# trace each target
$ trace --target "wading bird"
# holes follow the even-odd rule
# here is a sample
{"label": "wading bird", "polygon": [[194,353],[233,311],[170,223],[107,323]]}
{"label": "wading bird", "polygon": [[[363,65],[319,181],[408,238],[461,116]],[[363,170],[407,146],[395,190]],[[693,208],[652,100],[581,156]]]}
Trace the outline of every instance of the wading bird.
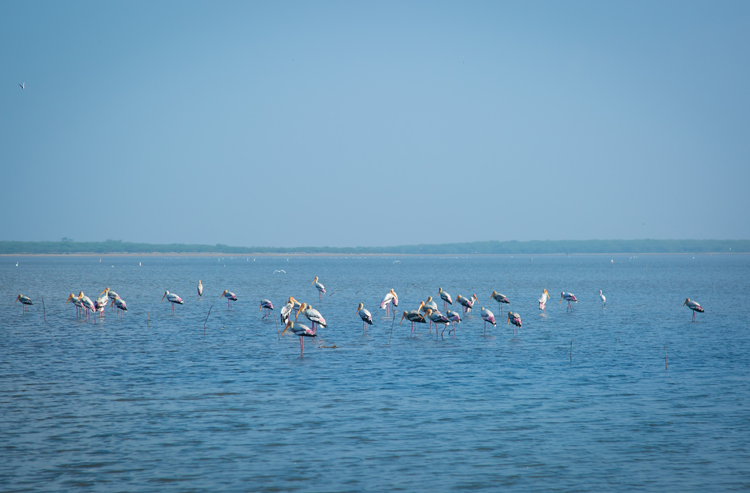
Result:
{"label": "wading bird", "polygon": [[303,302],[300,306],[295,317],[295,322],[300,313],[303,313],[308,320],[312,323],[312,328],[314,333],[318,332],[317,331],[316,325],[326,328],[327,324],[325,320],[319,312],[310,306]]}
{"label": "wading bird", "polygon": [[110,301],[110,305],[114,310],[114,302],[118,297],[119,299],[119,295],[113,291],[108,287],[99,295],[104,295],[106,294]]}
{"label": "wading bird", "polygon": [[444,309],[448,308],[447,307],[447,304],[453,304],[450,294],[449,294],[441,289],[443,288],[441,286],[439,289],[439,294],[440,298],[444,301]]}
{"label": "wading bird", "polygon": [[431,309],[427,309],[427,317],[435,324],[436,328],[436,338],[438,334],[438,324],[443,324],[444,326],[442,331],[440,334],[442,335],[446,327],[450,324],[450,320],[444,315],[438,311],[434,311]]}
{"label": "wading bird", "polygon": [[[487,310],[483,307],[481,309],[481,316],[484,321],[484,332],[486,335],[487,327],[487,323],[490,323],[492,326],[496,326],[496,324],[494,315],[491,311]],[[491,326],[490,328],[490,335],[491,333]]]}
{"label": "wading bird", "polygon": [[358,308],[356,312],[362,320],[363,324],[363,336],[366,332],[366,325],[373,325],[373,322],[371,314],[368,310],[364,309],[364,304],[359,302]]}
{"label": "wading bird", "polygon": [[103,318],[104,311],[108,302],[108,298],[107,296],[108,290],[104,289],[106,290],[100,295],[101,296],[96,298],[96,300],[94,304],[95,312],[98,313],[99,318]]}
{"label": "wading bird", "polygon": [[82,308],[82,304],[80,300],[73,294],[71,293],[67,300],[66,300],[65,304],[70,301],[73,301],[75,306],[76,306],[76,312],[77,318],[80,316]]}
{"label": "wading bird", "polygon": [[[449,310],[448,310],[446,314],[446,316],[451,322],[453,327],[452,331],[454,332],[454,337],[456,334],[456,330],[457,324],[461,324],[461,319],[459,314],[456,312]],[[450,332],[449,330],[449,336],[450,334],[451,330]]]}
{"label": "wading bird", "polygon": [[281,308],[280,313],[280,320],[282,325],[286,325],[296,303],[298,303],[293,297],[289,297],[288,302]]}
{"label": "wading bird", "polygon": [[180,305],[184,304],[183,300],[177,295],[168,291],[165,291],[165,293],[162,298],[162,302],[166,296],[166,299],[171,303],[172,309],[172,314],[174,314],[174,308],[176,304],[180,304]]}
{"label": "wading bird", "polygon": [[505,295],[498,293],[494,290],[492,294],[491,293],[490,301],[494,300],[494,301],[498,302],[499,310],[501,314],[502,312],[502,304],[509,304],[509,300],[508,299]]}
{"label": "wading bird", "polygon": [[543,291],[542,295],[538,301],[539,301],[539,309],[543,311],[545,308],[546,303],[550,298],[550,297],[546,289],[546,287]]}
{"label": "wading bird", "polygon": [[312,283],[318,291],[319,293],[319,301],[321,300],[322,294],[325,294],[326,292],[325,288],[322,284],[318,282],[318,277],[316,276],[313,281]]}
{"label": "wading bird", "polygon": [[27,310],[27,306],[33,305],[33,304],[30,298],[21,294],[19,294],[14,303],[14,304],[19,301],[22,303],[23,310],[24,314]]}
{"label": "wading bird", "polygon": [[197,291],[199,295],[199,297],[202,297],[203,291],[203,287],[200,279],[198,282],[197,289]]}
{"label": "wading bird", "polygon": [[460,304],[463,308],[464,314],[472,312],[473,305],[477,300],[476,294],[472,295],[470,298],[466,298],[459,294],[457,297],[456,302]]}
{"label": "wading bird", "polygon": [[262,319],[266,318],[271,312],[274,309],[271,301],[266,299],[262,299],[260,302],[260,310],[265,310],[265,313]]}
{"label": "wading bird", "polygon": [[386,316],[389,316],[390,306],[392,304],[394,308],[398,306],[398,297],[394,290],[390,288],[390,290],[385,296],[381,302],[380,308],[386,310]]}
{"label": "wading bird", "polygon": [[514,326],[514,335],[518,336],[518,330],[522,325],[521,319],[519,314],[509,311],[508,314],[508,325],[512,323]]}
{"label": "wading bird", "polygon": [[118,312],[118,316],[122,314],[128,310],[127,307],[126,302],[122,299],[118,297],[118,298],[113,301],[115,307],[121,311]]}
{"label": "wading bird", "polygon": [[685,302],[684,301],[683,306],[687,305],[693,312],[693,317],[692,319],[694,323],[696,319],[695,314],[697,312],[704,313],[705,310],[702,308],[700,304],[687,298]]}
{"label": "wading bird", "polygon": [[303,324],[298,324],[295,328],[295,322],[291,321],[288,321],[282,334],[283,335],[287,329],[291,329],[292,332],[300,338],[300,346],[301,350],[300,355],[302,358],[304,347],[303,337],[309,337],[313,338],[316,337],[316,333],[312,330]]}
{"label": "wading bird", "polygon": [[95,306],[89,297],[85,296],[84,292],[82,290],[79,294],[78,298],[81,303],[84,310],[86,314],[87,319],[90,311],[92,314],[95,312]]}
{"label": "wading bird", "polygon": [[599,290],[599,296],[601,300],[603,305],[606,304],[606,297],[603,295],[602,290]]}
{"label": "wading bird", "polygon": [[233,302],[238,300],[237,296],[233,293],[228,291],[229,290],[224,290],[224,291],[220,297],[220,299],[225,296],[228,300],[228,309],[232,307],[231,306]]}
{"label": "wading bird", "polygon": [[420,311],[416,311],[404,311],[400,323],[400,325],[404,318],[405,318],[411,322],[411,331],[410,335],[416,335],[416,323],[427,323],[424,319],[426,315],[418,313]]}
{"label": "wading bird", "polygon": [[562,292],[561,295],[560,304],[564,298],[568,303],[568,309],[572,310],[571,302],[576,303],[577,303],[577,299],[574,294]]}

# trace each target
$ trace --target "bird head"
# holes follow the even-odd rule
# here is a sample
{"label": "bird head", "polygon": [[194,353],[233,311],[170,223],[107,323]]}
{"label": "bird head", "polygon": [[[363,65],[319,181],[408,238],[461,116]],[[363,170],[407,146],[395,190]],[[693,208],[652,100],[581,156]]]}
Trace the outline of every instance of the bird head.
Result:
{"label": "bird head", "polygon": [[315,284],[318,280],[318,279],[317,275],[312,282],[311,284]]}
{"label": "bird head", "polygon": [[169,291],[165,291],[164,295],[163,296],[161,301],[163,301],[167,294],[169,294]]}
{"label": "bird head", "polygon": [[478,300],[477,295],[475,294],[473,294],[473,298],[475,301]]}
{"label": "bird head", "polygon": [[424,306],[425,304],[422,300],[422,303],[421,301],[419,307],[417,311],[420,312],[418,311],[422,311],[424,310]]}
{"label": "bird head", "polygon": [[564,296],[564,292],[562,292],[561,295],[560,304]]}
{"label": "bird head", "polygon": [[496,295],[498,293],[495,291],[493,291],[491,295],[489,300],[491,301]]}
{"label": "bird head", "polygon": [[439,287],[439,293],[442,293],[443,289],[442,291],[442,287]]}
{"label": "bird head", "polygon": [[294,324],[294,322],[292,321],[288,321],[284,329],[281,334],[283,336],[287,329],[293,328]]}
{"label": "bird head", "polygon": [[298,317],[300,313],[301,312],[302,312],[307,308],[307,304],[303,302],[300,306],[295,316],[295,322]]}
{"label": "bird head", "polygon": [[110,290],[110,289],[108,286],[100,295],[100,296],[106,294],[104,293],[108,294]]}
{"label": "bird head", "polygon": [[67,299],[65,303],[66,305],[67,303],[68,302],[72,300],[75,300],[76,299],[74,294],[70,294],[70,295]]}
{"label": "bird head", "polygon": [[355,314],[359,313],[359,312],[363,307],[364,306],[363,303],[360,302],[358,306],[357,311],[356,310]]}
{"label": "bird head", "polygon": [[688,297],[685,302],[684,302],[682,306],[685,306],[689,301],[690,303],[690,299]]}
{"label": "bird head", "polygon": [[408,312],[406,311],[404,311],[402,317],[400,321],[400,325],[401,324],[403,320],[407,315]]}
{"label": "bird head", "polygon": [[426,301],[427,303],[431,302],[433,298],[430,296],[428,296],[428,299]]}
{"label": "bird head", "polygon": [[20,294],[19,294],[16,299],[14,303],[14,304],[20,299],[22,295]]}

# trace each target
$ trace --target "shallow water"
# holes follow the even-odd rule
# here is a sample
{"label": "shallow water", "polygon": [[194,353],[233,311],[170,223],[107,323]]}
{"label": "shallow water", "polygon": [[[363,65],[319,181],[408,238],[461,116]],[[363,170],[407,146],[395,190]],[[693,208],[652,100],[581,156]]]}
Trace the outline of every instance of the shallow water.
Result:
{"label": "shallow water", "polygon": [[[136,257],[0,258],[0,400],[3,417],[0,432],[0,484],[5,491],[189,491],[244,490],[313,491],[580,490],[726,490],[750,488],[750,312],[742,297],[750,291],[750,256],[535,257],[517,256],[456,258],[374,257],[258,257],[190,258]],[[477,293],[480,305],[492,309],[500,323],[485,337],[478,309],[459,325],[457,336],[436,337],[422,325],[416,338],[409,337],[409,326],[382,316],[377,304],[391,286],[400,295],[399,315],[442,288],[453,296]],[[278,310],[288,296],[312,303],[330,323],[315,340],[307,339],[302,358],[297,337],[286,335],[279,342],[274,319],[260,320],[259,299],[270,298]],[[66,296],[83,290],[92,299],[108,285],[128,302],[129,312],[121,319],[108,310],[102,322],[78,320]],[[494,302],[486,301],[493,289],[507,295],[524,324],[515,339]],[[355,310],[361,300],[376,322],[365,336]],[[707,309],[693,324],[690,310],[681,306],[688,295]],[[579,300],[570,314],[558,301],[561,290],[575,292]],[[159,301],[166,288],[186,300],[171,314],[169,303]],[[240,298],[231,311],[218,297],[227,288]],[[26,315],[13,300],[21,292],[35,302]],[[536,301],[545,286],[553,298],[542,315]],[[317,275],[329,293],[320,301],[311,281]],[[205,297],[199,300],[195,288],[201,278]],[[608,298],[604,308],[597,297],[600,288]]]}

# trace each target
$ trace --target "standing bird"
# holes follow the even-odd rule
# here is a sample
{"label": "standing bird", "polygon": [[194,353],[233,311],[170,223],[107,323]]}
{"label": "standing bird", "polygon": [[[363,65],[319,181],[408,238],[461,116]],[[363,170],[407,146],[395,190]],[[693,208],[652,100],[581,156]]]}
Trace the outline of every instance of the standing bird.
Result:
{"label": "standing bird", "polygon": [[85,296],[84,292],[82,290],[79,294],[78,298],[81,303],[84,310],[88,319],[89,312],[94,313],[95,311],[95,306],[89,297]]}
{"label": "standing bird", "polygon": [[543,311],[545,308],[546,303],[550,298],[550,297],[546,289],[546,287],[543,291],[542,295],[538,301],[539,301],[539,309]]}
{"label": "standing bird", "polygon": [[98,314],[99,318],[102,318],[106,306],[108,301],[108,296],[107,298],[108,291],[108,287],[96,300],[94,304],[95,306],[95,310]]}
{"label": "standing bird", "polygon": [[438,324],[443,324],[444,326],[442,331],[441,336],[445,329],[451,321],[444,315],[438,311],[434,311],[431,309],[427,309],[427,317],[435,324],[436,328],[436,338],[438,334]]}
{"label": "standing bird", "polygon": [[288,321],[282,334],[283,335],[287,329],[291,329],[292,332],[300,338],[300,344],[301,350],[300,355],[302,358],[304,347],[303,337],[309,337],[313,338],[316,337],[316,333],[312,330],[303,324],[298,324],[295,328],[295,322],[292,321]]}
{"label": "standing bird", "polygon": [[122,299],[118,297],[119,298],[115,299],[113,303],[116,308],[120,310],[120,312],[118,312],[118,315],[127,311],[127,307],[126,302]]}
{"label": "standing bird", "polygon": [[[461,319],[459,314],[456,312],[449,310],[448,310],[446,314],[446,316],[451,322],[453,326],[452,332],[453,331],[454,333],[454,337],[456,334],[456,330],[457,324],[461,324]],[[450,334],[451,330],[450,332],[449,330],[449,336]]]}
{"label": "standing bird", "polygon": [[[487,310],[483,307],[481,309],[481,316],[484,321],[484,330],[486,335],[487,327],[487,323],[489,323],[493,326],[496,326],[495,318],[493,313],[491,311]],[[491,326],[490,328],[490,335],[491,333]]]}
{"label": "standing bird", "polygon": [[400,325],[404,318],[405,318],[411,322],[411,331],[410,335],[416,335],[416,323],[426,323],[424,319],[426,315],[422,314],[417,310],[411,311],[404,311],[400,323]]}
{"label": "standing bird", "polygon": [[110,290],[110,288],[106,288],[107,294],[108,292],[108,297],[110,300],[110,305],[114,307],[114,304],[116,300],[120,298],[118,294],[113,291]]}
{"label": "standing bird", "polygon": [[14,304],[19,301],[22,303],[24,314],[27,310],[27,306],[33,305],[33,304],[30,298],[21,294],[19,294],[14,303]]}
{"label": "standing bird", "polygon": [[512,323],[514,326],[514,335],[518,336],[518,330],[522,325],[521,319],[519,314],[509,311],[508,314],[508,325]]}
{"label": "standing bird", "polygon": [[603,306],[606,304],[606,297],[603,295],[602,290],[599,290],[599,296],[602,302]]}
{"label": "standing bird", "polygon": [[439,289],[439,294],[440,298],[444,301],[444,309],[448,308],[447,307],[446,303],[452,305],[453,303],[450,294],[442,290],[441,286]]}
{"label": "standing bird", "polygon": [[428,296],[427,300],[424,303],[424,310],[422,311],[426,311],[426,309],[431,309],[436,312],[439,311],[437,306],[432,297]]}
{"label": "standing bird", "polygon": [[228,300],[228,309],[232,307],[231,306],[233,302],[238,300],[237,296],[233,293],[228,291],[229,290],[224,290],[224,291],[220,297],[220,299],[225,296]]}
{"label": "standing bird", "polygon": [[373,325],[373,322],[371,314],[368,310],[364,309],[363,303],[359,303],[358,308],[356,312],[362,320],[363,324],[363,336],[366,332],[366,324]]}
{"label": "standing bird", "polygon": [[316,333],[317,330],[316,325],[327,327],[327,324],[325,320],[319,312],[310,306],[303,302],[300,306],[295,317],[295,321],[300,313],[303,313],[308,320],[312,323],[313,332]]}
{"label": "standing bird", "polygon": [[577,299],[574,294],[562,292],[561,297],[560,304],[564,298],[568,303],[568,309],[572,310],[571,302],[577,303]]}
{"label": "standing bird", "polygon": [[460,304],[463,308],[464,314],[468,313],[472,311],[473,305],[477,300],[475,293],[471,298],[466,298],[459,294],[457,297],[456,302]]}
{"label": "standing bird", "polygon": [[398,297],[394,290],[390,288],[390,290],[385,296],[381,302],[380,308],[386,310],[386,316],[389,316],[390,305],[393,304],[394,308],[398,306]]}
{"label": "standing bird", "polygon": [[498,302],[499,310],[501,314],[502,312],[502,304],[509,304],[509,300],[508,299],[505,295],[498,293],[494,290],[492,294],[491,293],[490,301],[493,300],[497,302]]}
{"label": "standing bird", "polygon": [[282,325],[286,325],[289,319],[289,317],[292,312],[294,307],[297,302],[293,297],[289,297],[288,302],[281,308],[280,313],[280,320]]}
{"label": "standing bird", "polygon": [[80,300],[73,294],[71,293],[67,300],[66,300],[65,304],[70,301],[73,301],[76,307],[77,319],[80,315],[80,311],[82,310],[82,304]]}
{"label": "standing bird", "polygon": [[271,301],[266,299],[262,299],[260,302],[260,308],[261,310],[265,310],[265,315],[261,318],[263,319],[270,314],[270,312],[274,309]]}
{"label": "standing bird", "polygon": [[318,291],[319,293],[319,301],[321,300],[322,294],[325,294],[326,292],[325,288],[322,284],[318,282],[318,277],[316,276],[313,281],[312,283]]}
{"label": "standing bird", "polygon": [[199,295],[199,297],[202,297],[203,291],[203,287],[200,279],[198,282],[197,291]]}
{"label": "standing bird", "polygon": [[165,293],[162,298],[162,302],[166,296],[166,299],[171,303],[172,309],[172,314],[174,314],[174,310],[175,304],[180,304],[180,305],[184,304],[183,300],[177,295],[168,291],[165,291]]}
{"label": "standing bird", "polygon": [[703,312],[706,311],[702,308],[700,304],[687,298],[685,302],[684,301],[683,306],[687,305],[693,312],[693,321],[694,323],[696,319],[695,316],[695,312],[705,313]]}

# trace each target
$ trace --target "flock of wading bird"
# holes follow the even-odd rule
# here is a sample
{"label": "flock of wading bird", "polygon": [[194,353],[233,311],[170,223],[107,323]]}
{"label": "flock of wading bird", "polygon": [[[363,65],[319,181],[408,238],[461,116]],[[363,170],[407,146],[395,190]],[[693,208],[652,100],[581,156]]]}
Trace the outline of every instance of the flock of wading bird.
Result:
{"label": "flock of wading bird", "polygon": [[[451,326],[447,334],[456,334],[456,327],[463,320],[458,312],[447,309],[447,305],[453,305],[454,301],[449,293],[439,287],[438,294],[444,305],[445,314],[440,312],[436,303],[430,295],[426,301],[422,301],[417,309],[403,312],[400,323],[405,319],[411,323],[411,335],[415,335],[419,323],[429,324],[430,335],[434,323],[436,336],[443,337],[446,327]],[[328,327],[325,319],[320,312],[307,303],[298,301],[293,297],[289,297],[287,303],[280,309],[280,320],[284,330],[281,335],[290,330],[300,338],[300,350],[303,355],[305,337],[317,337],[317,327]],[[127,311],[127,305],[118,295],[107,287],[94,302],[81,291],[77,297],[71,293],[65,303],[73,301],[77,311],[77,316],[95,316],[102,317],[108,302],[113,309],[118,308],[118,315]],[[399,304],[398,296],[391,288],[380,303],[380,309],[384,310],[386,316],[393,312],[395,322],[395,309]],[[462,306],[463,315],[470,313],[478,300],[475,294],[468,298],[458,294],[455,302]],[[484,322],[484,334],[497,324],[494,314],[488,309],[481,307],[481,317]],[[360,302],[356,313],[362,320],[364,335],[368,325],[373,325],[372,315]],[[518,336],[518,330],[522,325],[520,314],[508,310],[507,325],[512,324],[514,336]],[[496,301],[501,315],[503,310],[502,305],[511,303],[504,294],[493,291],[488,301]],[[183,300],[176,294],[165,291],[161,301],[166,298],[171,304],[173,314],[175,306],[184,304]],[[561,292],[560,304],[564,300],[568,302],[567,310],[573,310],[571,303],[578,303],[577,297],[573,293]],[[261,299],[259,308],[264,311],[263,319],[270,315],[274,308],[271,300]],[[694,322],[696,312],[705,312],[700,304],[688,298],[683,304],[692,310]],[[220,298],[226,298],[229,309],[238,298],[234,293],[225,289]],[[539,299],[539,310],[544,311],[550,297],[546,288]],[[34,305],[29,297],[19,294],[15,302],[21,302],[25,314],[27,306]],[[320,301],[326,289],[316,276],[312,282],[318,292]],[[296,321],[301,313],[311,322],[312,328]],[[199,297],[203,296],[203,287],[199,279],[197,289]],[[606,298],[600,289],[598,294],[604,306]],[[289,319],[297,307],[294,320]]]}

